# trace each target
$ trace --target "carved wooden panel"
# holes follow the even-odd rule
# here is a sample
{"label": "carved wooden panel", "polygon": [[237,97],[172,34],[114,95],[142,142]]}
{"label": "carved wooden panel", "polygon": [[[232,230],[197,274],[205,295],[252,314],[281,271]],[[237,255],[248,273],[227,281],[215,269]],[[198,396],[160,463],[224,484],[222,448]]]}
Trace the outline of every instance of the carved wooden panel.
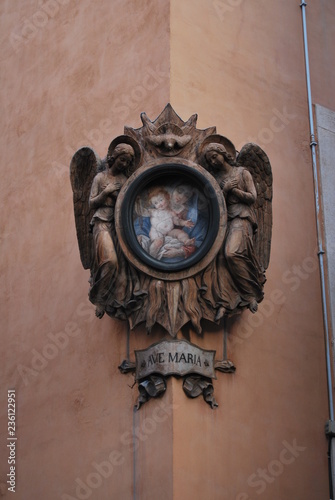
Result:
{"label": "carved wooden panel", "polygon": [[231,140],[216,133],[215,126],[201,131],[196,128],[197,114],[184,123],[169,104],[153,122],[142,112],[143,127],[136,129],[125,127],[124,134],[112,141],[105,158],[101,159],[91,148],[83,148],[76,152],[70,166],[78,241],[83,266],[91,271],[89,296],[99,318],[106,314],[128,321],[131,328],[144,322],[149,332],[156,324],[163,326],[172,337],[189,321],[196,332],[201,333],[201,319],[217,323],[225,316],[235,314],[247,308],[256,313],[258,303],[263,299],[263,289],[270,253],[272,218],[272,177],[270,163],[264,151],[256,144],[246,144],[238,155]]}

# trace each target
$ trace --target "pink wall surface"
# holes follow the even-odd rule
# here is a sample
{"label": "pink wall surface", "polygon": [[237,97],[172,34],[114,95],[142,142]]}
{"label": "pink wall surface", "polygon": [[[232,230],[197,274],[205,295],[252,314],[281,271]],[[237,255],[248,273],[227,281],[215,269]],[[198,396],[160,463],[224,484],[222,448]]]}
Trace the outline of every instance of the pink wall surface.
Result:
{"label": "pink wall surface", "polygon": [[[72,498],[133,498],[134,451],[141,439],[143,422],[132,412],[138,393],[132,375],[121,375],[117,367],[126,356],[126,331],[124,323],[107,317],[100,321],[95,318],[94,307],[87,299],[89,273],[81,267],[75,229],[69,170],[70,158],[79,147],[90,144],[101,157],[106,155],[111,139],[123,133],[123,125],[140,126],[140,112],[145,111],[152,117],[157,116],[169,99],[169,1],[137,2],[126,1],[100,2],[55,0],[54,2],[20,1],[3,2],[1,6],[2,92],[3,105],[1,131],[2,146],[1,219],[2,236],[1,261],[1,308],[2,358],[0,491],[7,499],[12,493],[7,490],[7,389],[15,388],[17,400],[17,485],[15,498],[22,500],[57,500],[67,493]],[[171,440],[171,402],[168,395],[156,417],[161,437],[150,438],[151,446],[164,448],[165,468],[161,477],[148,474],[154,452],[141,457],[142,468],[147,466],[146,483],[156,499],[157,484],[164,484],[164,474],[171,474],[172,452],[167,445]],[[146,342],[146,335],[133,334],[138,346]],[[133,428],[139,430],[139,437],[129,441]],[[96,469],[105,461],[105,478]],[[149,407],[140,414],[142,419],[154,409]]]}
{"label": "pink wall surface", "polygon": [[[1,187],[1,332],[2,336],[0,426],[0,495],[8,499],[7,389],[16,389],[16,499],[179,500],[244,500],[262,498],[276,500],[321,500],[329,498],[324,424],[328,417],[327,394],[320,286],[316,253],[316,236],[300,11],[299,2],[174,0],[106,1],[49,0],[41,1],[3,0],[1,7],[2,178]],[[170,378],[164,398],[151,401],[138,412],[132,411],[138,394],[132,375],[121,375],[117,367],[127,354],[127,328],[123,322],[105,317],[99,322],[87,298],[89,273],[81,267],[75,229],[69,171],[70,158],[78,148],[88,144],[103,158],[112,139],[123,132],[123,126],[141,127],[141,111],[154,120],[169,100],[183,120],[198,112],[198,129],[216,125],[218,132],[230,138],[238,149],[250,139],[263,147],[271,161],[274,178],[274,215],[272,249],[264,299],[256,316],[246,311],[239,320],[229,321],[228,354],[238,368],[234,375],[219,374],[213,385],[220,407],[214,411],[200,398],[191,401],[182,393],[181,380]],[[334,72],[333,60],[335,7],[322,0],[307,9],[314,102],[333,108]],[[207,326],[203,337],[189,331],[191,341],[222,356],[223,342],[222,327]],[[130,333],[130,351],[147,346],[165,337],[160,329],[148,336],[141,327]]]}
{"label": "pink wall surface", "polygon": [[[324,338],[318,265],[312,168],[309,147],[309,132],[300,2],[245,2],[206,2],[196,0],[171,3],[171,103],[186,118],[196,111],[199,116],[198,126],[202,129],[216,124],[218,132],[232,140],[239,150],[246,142],[255,142],[263,147],[271,161],[274,181],[272,250],[265,288],[265,299],[255,317],[248,311],[236,320],[228,323],[228,355],[238,367],[234,375],[220,375],[215,383],[215,391],[221,406],[218,412],[211,413],[198,402],[187,401],[173,422],[174,435],[183,435],[174,448],[174,498],[205,498],[209,490],[211,499],[245,500],[258,498],[285,499],[328,499],[327,448],[324,427],[328,412]],[[307,10],[311,50],[312,85],[314,102],[334,107],[334,68],[331,63],[335,41],[334,25],[335,8],[327,2],[318,2]],[[222,347],[216,333],[207,332],[202,344],[218,350]],[[287,444],[300,447],[291,463],[285,463]],[[193,472],[199,463],[201,455],[201,468],[197,474]]]}

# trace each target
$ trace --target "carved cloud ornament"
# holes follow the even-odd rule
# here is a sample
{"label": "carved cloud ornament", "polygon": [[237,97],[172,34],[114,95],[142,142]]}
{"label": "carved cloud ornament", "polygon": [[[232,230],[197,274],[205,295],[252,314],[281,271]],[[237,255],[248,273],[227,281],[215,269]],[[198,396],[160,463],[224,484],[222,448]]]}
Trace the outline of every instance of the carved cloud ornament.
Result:
{"label": "carved cloud ornament", "polygon": [[88,146],[78,150],[72,158],[70,170],[78,244],[83,267],[90,270],[89,299],[96,307],[96,315],[101,318],[104,314],[127,321],[132,329],[143,322],[149,332],[156,324],[161,325],[173,338],[187,322],[200,335],[203,318],[217,324],[225,316],[230,316],[248,308],[254,313],[264,294],[265,272],[269,264],[272,222],[272,176],[270,162],[264,151],[257,144],[247,143],[238,154],[230,140],[216,133],[216,127],[200,130],[196,128],[197,115],[192,115],[187,122],[182,121],[169,103],[155,121],[151,121],[144,112],[141,116],[143,127],[136,129],[125,127],[124,134],[111,141],[106,157],[102,159]]}

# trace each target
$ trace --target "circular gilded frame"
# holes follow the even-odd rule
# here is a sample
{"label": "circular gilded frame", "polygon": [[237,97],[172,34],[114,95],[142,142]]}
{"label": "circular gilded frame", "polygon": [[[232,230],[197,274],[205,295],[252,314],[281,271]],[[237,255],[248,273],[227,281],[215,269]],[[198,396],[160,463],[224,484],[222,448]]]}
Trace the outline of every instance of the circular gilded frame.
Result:
{"label": "circular gilded frame", "polygon": [[[130,263],[145,274],[159,279],[172,281],[190,277],[202,270],[215,258],[223,243],[227,226],[227,213],[224,199],[220,187],[212,175],[200,166],[186,159],[174,158],[163,158],[153,160],[140,168],[131,176],[123,186],[118,196],[115,209],[115,224],[117,236],[123,253]],[[194,248],[190,255],[173,262],[169,259],[160,259],[141,247],[136,229],[136,221],[133,215],[138,213],[138,200],[146,199],[148,193],[153,188],[157,194],[157,185],[161,186],[159,190],[167,190],[169,186],[189,185],[193,192],[203,200],[205,220],[203,216],[202,234],[206,225],[205,233],[198,248]],[[154,213],[160,215],[159,211],[152,208],[147,210],[146,214],[152,228],[153,220],[148,215]],[[175,232],[183,242],[186,238],[185,233],[180,229]],[[183,245],[175,239],[176,244]],[[195,237],[187,242],[192,243]],[[152,240],[148,239],[150,244]]]}

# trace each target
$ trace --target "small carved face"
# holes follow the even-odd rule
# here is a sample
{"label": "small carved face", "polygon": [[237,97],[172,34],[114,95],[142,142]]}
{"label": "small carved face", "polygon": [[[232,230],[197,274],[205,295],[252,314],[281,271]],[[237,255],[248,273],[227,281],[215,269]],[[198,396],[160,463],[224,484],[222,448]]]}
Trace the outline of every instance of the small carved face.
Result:
{"label": "small carved face", "polygon": [[151,203],[156,209],[163,210],[167,208],[168,208],[169,203],[167,198],[163,193],[159,193],[159,194],[152,196],[150,200]]}
{"label": "small carved face", "polygon": [[225,162],[224,155],[216,151],[208,151],[206,154],[206,159],[211,166],[216,169],[219,169],[224,166]]}
{"label": "small carved face", "polygon": [[127,169],[131,164],[133,160],[133,156],[127,153],[122,153],[124,154],[121,154],[115,159],[114,164],[114,169],[118,171],[123,171]]}

